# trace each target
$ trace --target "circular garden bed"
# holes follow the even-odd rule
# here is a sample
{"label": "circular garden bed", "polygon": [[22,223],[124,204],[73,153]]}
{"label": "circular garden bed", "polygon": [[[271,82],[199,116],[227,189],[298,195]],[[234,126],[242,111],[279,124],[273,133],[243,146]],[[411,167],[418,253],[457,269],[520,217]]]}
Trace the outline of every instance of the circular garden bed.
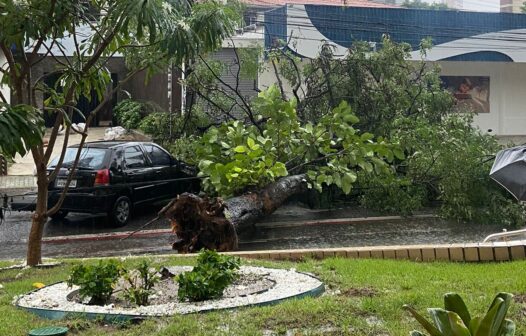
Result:
{"label": "circular garden bed", "polygon": [[156,283],[150,296],[148,305],[137,306],[124,299],[119,293],[124,290],[125,284],[122,279],[116,284],[116,288],[109,301],[104,305],[98,305],[88,304],[90,298],[81,298],[78,286],[69,286],[65,281],[41,288],[16,298],[14,304],[22,309],[26,309],[42,317],[54,319],[63,318],[71,314],[79,314],[89,318],[103,318],[107,320],[127,320],[137,318],[204,312],[213,310],[230,309],[246,306],[252,306],[274,304],[286,299],[320,295],[324,290],[324,285],[320,280],[309,274],[298,272],[293,269],[288,270],[259,267],[242,266],[239,270],[237,279],[224,290],[222,297],[215,299],[196,302],[178,300],[178,283],[172,279],[179,274],[190,271],[192,267],[180,266],[163,268],[159,275],[161,280]]}

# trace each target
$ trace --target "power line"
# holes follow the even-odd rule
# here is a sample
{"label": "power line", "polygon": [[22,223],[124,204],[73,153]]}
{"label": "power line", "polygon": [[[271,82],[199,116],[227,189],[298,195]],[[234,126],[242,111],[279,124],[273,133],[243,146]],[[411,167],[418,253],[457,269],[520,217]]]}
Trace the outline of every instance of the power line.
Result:
{"label": "power line", "polygon": [[[356,32],[387,34],[401,34],[410,35],[418,38],[418,42],[427,35],[418,32],[418,29],[435,29],[435,31],[447,31],[444,33],[439,33],[429,34],[433,38],[441,38],[466,39],[490,41],[517,42],[526,42],[526,34],[521,32],[508,31],[486,32],[480,30],[480,27],[475,27],[478,29],[472,31],[476,36],[466,36],[466,28],[456,28],[440,27],[431,25],[426,27],[418,25],[400,24],[396,21],[396,26],[390,26],[389,23],[383,22],[360,21],[354,20],[351,24],[346,20],[322,17],[309,16],[287,15],[287,28],[294,27],[302,27],[306,30],[317,31],[323,33],[317,28],[325,28]],[[325,24],[316,26],[306,21],[317,18],[338,23],[338,27]],[[509,47],[501,45],[487,45],[486,43],[485,47],[495,47],[501,49],[520,50],[524,47]],[[273,17],[267,14],[265,21],[257,21],[266,25],[277,23],[273,21],[267,21]],[[335,39],[331,39],[335,42],[342,42],[346,44],[352,41],[352,38],[347,40]],[[362,28],[361,23],[370,26],[372,22],[377,27]],[[462,31],[463,35],[455,34],[456,31]],[[495,36],[480,36],[486,34],[492,34]],[[299,23],[290,19],[300,19]],[[302,9],[297,9],[300,11],[306,11]],[[480,46],[472,43],[473,46]],[[404,29],[399,29],[401,25]],[[416,43],[416,38],[412,39]],[[352,18],[356,18],[355,14]]]}
{"label": "power line", "polygon": [[[390,24],[398,26],[409,27],[412,29],[416,28],[425,29],[437,29],[454,32],[463,32],[462,36],[465,36],[465,33],[479,34],[483,34],[486,32],[481,31],[482,26],[478,25],[478,26],[462,24],[462,27],[450,27],[446,25],[437,25],[429,24],[425,26],[405,23],[405,20],[401,20],[382,17],[383,21],[371,21],[372,17],[362,15],[352,14],[350,18],[354,19],[359,18],[364,21],[356,20],[350,23],[348,18],[342,17],[342,14],[337,16],[342,18],[336,18],[321,16],[309,15],[307,10],[303,8],[293,8],[290,12],[296,11],[305,13],[305,16],[291,14],[288,12],[284,15],[288,22],[288,18],[305,20],[307,19],[311,21],[319,19],[328,22],[334,22],[340,24],[352,24],[353,22],[369,24],[372,23],[382,26],[390,27]],[[274,15],[268,11],[265,16],[270,18],[275,17],[281,19],[283,15]],[[526,19],[525,22],[525,27],[507,29],[505,30],[526,29]],[[434,13],[437,11],[428,11],[429,15]],[[485,14],[483,13],[475,13],[474,15]],[[396,11],[401,9],[387,9]],[[494,13],[490,15],[502,15]],[[514,34],[512,31],[510,34]]]}

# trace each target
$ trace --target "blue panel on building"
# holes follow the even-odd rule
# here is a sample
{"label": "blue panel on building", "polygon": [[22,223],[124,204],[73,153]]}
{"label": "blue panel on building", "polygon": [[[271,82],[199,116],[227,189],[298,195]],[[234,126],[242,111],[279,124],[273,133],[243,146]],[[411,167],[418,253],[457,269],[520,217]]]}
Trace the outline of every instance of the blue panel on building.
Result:
{"label": "blue panel on building", "polygon": [[[438,46],[448,43],[442,50],[458,50],[449,57],[446,53],[439,59],[461,61],[487,61],[508,62],[517,60],[509,56],[515,51],[514,57],[526,63],[525,55],[516,56],[518,49],[526,49],[526,33],[512,30],[526,29],[526,15],[506,13],[495,13],[425,10],[398,8],[381,8],[347,7],[315,5],[306,5],[302,6],[294,6],[294,12],[287,5],[265,13],[265,44],[267,48],[275,47],[277,40],[287,41],[288,28],[305,28],[305,31],[316,30],[327,40],[348,48],[356,41],[364,41],[381,43],[383,35],[388,34],[393,41],[409,43],[414,50],[418,49],[422,40],[430,37],[434,45]],[[491,32],[492,36],[480,36]]]}
{"label": "blue panel on building", "polygon": [[504,13],[489,13],[407,9],[379,8],[344,7],[312,5],[304,5],[314,27],[330,40],[347,47],[351,46],[353,41],[361,40],[366,41],[380,42],[383,34],[388,34],[394,41],[409,43],[414,49],[418,49],[421,39],[432,37],[434,45],[438,45],[460,39],[487,33],[526,28],[526,15],[520,15]]}
{"label": "blue panel on building", "polygon": [[498,52],[488,51],[479,51],[481,52],[476,52],[459,55],[446,58],[442,59],[445,61],[480,61],[501,62],[513,62],[513,60],[508,56],[504,54]]}
{"label": "blue panel on building", "polygon": [[287,37],[287,15],[286,6],[284,6],[265,12],[265,45],[267,48],[274,47],[278,41],[286,41]]}

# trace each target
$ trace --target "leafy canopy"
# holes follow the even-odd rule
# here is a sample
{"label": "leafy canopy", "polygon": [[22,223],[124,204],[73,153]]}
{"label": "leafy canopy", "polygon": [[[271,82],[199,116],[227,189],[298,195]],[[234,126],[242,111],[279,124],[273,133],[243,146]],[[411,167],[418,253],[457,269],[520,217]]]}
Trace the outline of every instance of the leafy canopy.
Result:
{"label": "leafy canopy", "polygon": [[26,105],[22,105],[11,106],[7,104],[0,103],[0,152],[13,158],[17,153],[24,155],[35,145],[40,144],[44,134],[43,120],[39,115],[39,111],[30,106]]}
{"label": "leafy canopy", "polygon": [[[81,97],[91,100],[93,90],[102,102],[112,78],[106,66],[110,57],[119,53],[124,57],[130,74],[144,69],[148,77],[171,63],[178,64],[219,48],[222,41],[233,33],[239,19],[235,6],[224,5],[216,1],[197,2],[182,0],[52,0],[48,1],[32,0],[2,0],[0,6],[0,46],[7,59],[0,84],[7,85],[13,94],[11,108],[1,107],[0,123],[13,131],[1,133],[2,150],[12,156],[16,153],[25,154],[28,148],[42,144],[42,118],[44,113],[58,114],[70,126],[73,113],[81,113],[74,106]],[[41,56],[52,58],[56,61],[54,72],[35,78],[31,69],[39,65]],[[59,75],[55,87],[46,86],[44,78],[51,75]],[[35,100],[36,94],[48,96],[42,110]],[[68,48],[73,48],[71,56],[65,57]],[[6,138],[6,134],[12,135],[16,140]],[[22,136],[24,146],[19,140]]]}
{"label": "leafy canopy", "polygon": [[402,159],[404,154],[398,147],[387,143],[382,137],[373,141],[374,136],[369,133],[361,133],[352,126],[359,121],[345,101],[316,123],[301,123],[297,115],[295,100],[284,101],[277,87],[273,85],[253,100],[252,107],[257,113],[258,124],[247,125],[239,121],[225,123],[218,127],[213,127],[204,134],[196,150],[199,161],[200,176],[205,176],[203,184],[206,191],[224,196],[230,196],[263,186],[281,177],[291,174],[306,173],[309,180],[309,186],[321,190],[324,185],[336,185],[346,193],[350,192],[352,185],[356,180],[356,171],[362,169],[368,171],[388,169],[384,161],[393,161],[395,157]]}

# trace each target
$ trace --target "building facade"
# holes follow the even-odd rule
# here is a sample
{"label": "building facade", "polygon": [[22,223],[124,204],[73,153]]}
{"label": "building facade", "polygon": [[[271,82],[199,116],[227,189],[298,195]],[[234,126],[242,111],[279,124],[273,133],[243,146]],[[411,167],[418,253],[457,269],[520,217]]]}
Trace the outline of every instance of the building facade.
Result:
{"label": "building facade", "polygon": [[521,13],[524,0],[500,0],[500,11],[503,13]]}
{"label": "building facade", "polygon": [[[463,0],[435,0],[433,1],[428,1],[431,3],[445,4],[446,5],[450,8],[455,9],[459,9],[459,10],[463,9],[463,4],[464,6]],[[389,5],[396,5],[401,6],[407,0],[374,0],[375,2],[384,4]]]}
{"label": "building facade", "polygon": [[[383,35],[388,34],[393,41],[409,43],[413,48],[412,59],[421,61],[421,55],[418,49],[422,39],[431,37],[435,46],[428,52],[424,60],[441,66],[444,86],[453,93],[459,105],[468,107],[476,113],[474,123],[483,131],[505,138],[525,140],[526,134],[526,86],[524,80],[526,76],[526,25],[526,15],[518,14],[404,9],[400,8],[336,8],[328,6],[294,5],[279,8],[267,13],[265,21],[270,22],[266,27],[265,46],[271,48],[277,40],[286,41],[286,48],[304,58],[316,58],[325,43],[331,43],[334,56],[344,58],[355,41],[365,41],[379,45]],[[260,81],[261,88],[271,85],[276,79],[266,73]],[[470,91],[461,91],[467,85]]]}
{"label": "building facade", "polygon": [[458,9],[460,10],[464,8],[463,0],[443,0],[446,5],[450,8],[454,9]]}

